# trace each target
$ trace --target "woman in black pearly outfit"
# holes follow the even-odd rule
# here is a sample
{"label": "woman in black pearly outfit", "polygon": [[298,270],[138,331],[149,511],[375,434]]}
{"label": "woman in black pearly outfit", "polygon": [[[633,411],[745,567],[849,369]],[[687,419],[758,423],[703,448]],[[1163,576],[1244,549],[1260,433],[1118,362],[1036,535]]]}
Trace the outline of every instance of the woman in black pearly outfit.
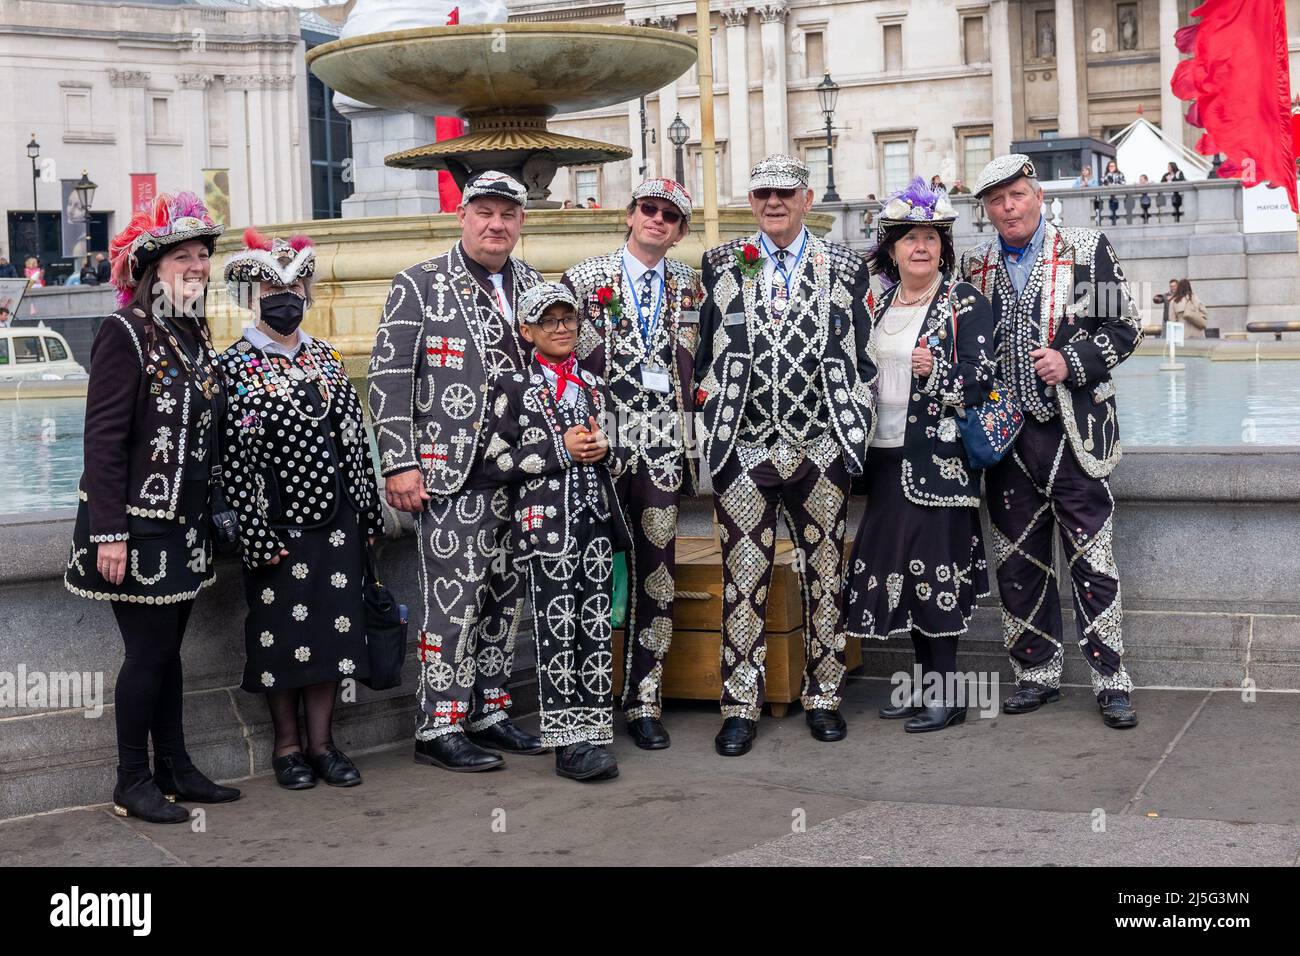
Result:
{"label": "woman in black pearly outfit", "polygon": [[[221,231],[194,193],[161,194],[151,209],[139,212],[109,246],[120,308],[101,324],[92,347],[84,429],[84,470],[79,489],[79,505],[65,579],[66,588],[80,597],[110,601],[126,650],[115,688],[114,703],[119,759],[113,802],[115,813],[161,823],[185,822],[190,814],[174,800],[214,803],[238,799],[239,790],[217,785],[196,769],[186,750],[182,722],[182,667],[179,649],[196,595],[214,580],[209,501],[223,393],[204,313],[213,244]],[[153,737],[154,771],[149,765],[149,737]]]}
{"label": "woman in black pearly outfit", "polygon": [[971,466],[959,430],[957,416],[985,402],[992,390],[998,344],[996,322],[989,302],[971,285],[952,278],[955,260],[950,229],[957,216],[946,195],[927,188],[918,176],[907,189],[887,200],[877,220],[879,236],[871,267],[895,283],[877,303],[870,348],[877,367],[877,419],[866,462],[867,507],[854,541],[846,599],[845,628],[851,637],[883,639],[896,635],[910,635],[922,675],[920,686],[878,713],[883,718],[906,718],[904,729],[911,733],[941,730],[965,719],[966,709],[955,688],[957,644],[975,610],[977,598],[990,593],[979,514],[982,473]]}
{"label": "woman in black pearly outfit", "polygon": [[[315,251],[306,236],[270,239],[248,229],[244,248],[227,262],[225,274],[232,300],[253,313],[254,322],[220,358],[230,396],[223,431],[226,452],[223,485],[228,499],[239,514],[248,613],[245,624],[246,664],[242,689],[266,695],[275,731],[273,766],[279,784],[288,789],[307,789],[320,780],[337,787],[361,784],[359,770],[331,739],[333,708],[340,680],[368,677],[362,580],[367,544],[383,531],[382,515],[359,397],[346,375],[339,352],[299,328],[309,301]],[[303,753],[298,718],[300,698],[306,715],[307,747]]]}

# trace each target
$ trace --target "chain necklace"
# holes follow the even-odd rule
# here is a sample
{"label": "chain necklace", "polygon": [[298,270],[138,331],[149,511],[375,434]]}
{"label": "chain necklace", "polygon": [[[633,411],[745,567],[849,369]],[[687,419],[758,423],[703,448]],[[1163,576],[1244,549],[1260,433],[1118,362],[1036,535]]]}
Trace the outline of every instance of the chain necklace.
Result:
{"label": "chain necklace", "polygon": [[[329,386],[309,346],[303,345],[302,350],[311,367],[311,372],[303,372],[290,357],[285,359],[290,365],[289,374],[281,374],[277,364],[272,363],[265,349],[258,347],[265,366],[274,370],[275,382],[288,398],[295,411],[303,418],[313,423],[319,423],[328,416],[332,399]],[[294,394],[293,381],[316,381],[322,394],[324,407],[318,416],[303,410]]]}
{"label": "chain necklace", "polygon": [[942,274],[938,274],[930,285],[920,296],[915,299],[909,300],[904,298],[901,284],[898,292],[894,300],[904,306],[914,306],[931,297],[938,287],[942,278]]}
{"label": "chain necklace", "polygon": [[[196,359],[191,362],[187,349],[183,347],[170,323],[155,317],[155,321],[166,335],[171,348],[188,374],[193,387],[203,395],[205,399],[211,401],[217,389],[215,365],[204,363],[204,353],[214,362],[216,357],[207,331],[201,323],[196,323],[197,335]],[[199,379],[199,372],[203,373],[203,378]]]}

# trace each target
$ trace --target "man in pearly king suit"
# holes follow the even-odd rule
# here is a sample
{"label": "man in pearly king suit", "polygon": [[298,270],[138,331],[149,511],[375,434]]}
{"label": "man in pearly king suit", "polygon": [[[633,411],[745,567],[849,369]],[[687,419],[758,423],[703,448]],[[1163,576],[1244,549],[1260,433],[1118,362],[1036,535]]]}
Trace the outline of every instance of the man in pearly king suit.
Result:
{"label": "man in pearly king suit", "polygon": [[525,187],[506,174],[488,171],[467,180],[457,212],[462,238],[451,250],[403,271],[394,278],[376,337],[369,370],[368,396],[389,504],[416,515],[423,606],[417,647],[420,664],[415,758],[419,762],[461,772],[493,769],[504,764],[499,752],[529,754],[542,752],[541,739],[516,728],[508,719],[510,677],[517,626],[525,598],[521,577],[508,560],[510,489],[490,479],[483,462],[517,452],[520,467],[531,474],[559,473],[571,463],[547,441],[534,450],[503,448],[498,437],[483,433],[486,398],[495,378],[524,371],[531,352],[515,326],[516,302],[523,291],[543,280],[538,272],[512,255],[524,221]]}
{"label": "man in pearly king suit", "polygon": [[1140,316],[1115,253],[1106,236],[1096,229],[1056,227],[1044,214],[1042,190],[1032,161],[1020,153],[995,158],[983,171],[973,190],[999,234],[961,255],[961,274],[989,299],[998,318],[1001,341],[999,369],[1002,382],[1024,411],[1025,423],[1010,454],[986,472],[985,490],[994,536],[1005,639],[1017,681],[1017,691],[1002,703],[1005,714],[1025,714],[1059,698],[1064,656],[1060,599],[1053,567],[1052,532],[1059,533],[1070,575],[1078,638],[1105,725],[1116,728],[1134,727],[1138,720],[1131,703],[1132,682],[1124,666],[1119,578],[1112,546],[1114,503],[1107,478],[1121,454],[1112,370],[1132,353],[1142,337]]}
{"label": "man in pearly king suit", "polygon": [[722,726],[714,746],[724,756],[742,755],[751,749],[764,696],[764,620],[773,564],[777,515],[783,513],[795,546],[804,606],[806,666],[800,697],[812,735],[823,742],[843,739],[847,730],[839,710],[845,669],[842,597],[844,535],[851,474],[861,473],[875,417],[869,387],[876,373],[868,352],[871,327],[868,266],[863,258],[849,249],[811,235],[803,223],[813,201],[807,165],[790,156],[774,155],[759,162],[750,173],[749,198],[760,231],[706,251],[703,263],[704,303],[695,369],[704,430],[703,453],[712,476],[722,547],[724,591],[722,617]]}

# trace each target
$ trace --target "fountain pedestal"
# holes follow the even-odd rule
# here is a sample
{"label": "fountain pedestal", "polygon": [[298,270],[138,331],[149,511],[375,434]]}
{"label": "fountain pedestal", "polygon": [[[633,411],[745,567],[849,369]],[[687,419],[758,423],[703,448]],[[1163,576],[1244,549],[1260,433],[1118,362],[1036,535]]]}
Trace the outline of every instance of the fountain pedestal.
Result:
{"label": "fountain pedestal", "polygon": [[334,106],[350,122],[352,139],[352,162],[347,171],[353,177],[354,192],[342,202],[343,218],[378,216],[433,214],[441,211],[436,171],[416,169],[395,169],[385,163],[385,157],[395,147],[402,149],[414,148],[435,138],[434,118],[405,112],[367,107],[339,97]]}

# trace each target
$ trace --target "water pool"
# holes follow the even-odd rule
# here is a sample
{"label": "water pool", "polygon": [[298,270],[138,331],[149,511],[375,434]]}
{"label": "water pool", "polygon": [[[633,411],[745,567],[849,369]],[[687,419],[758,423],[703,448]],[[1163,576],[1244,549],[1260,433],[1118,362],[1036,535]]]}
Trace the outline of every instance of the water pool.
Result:
{"label": "water pool", "polygon": [[[1185,358],[1185,371],[1160,372],[1161,357],[1137,356],[1122,364],[1116,372],[1121,434],[1124,446],[1253,445],[1300,445],[1300,361],[1216,362],[1199,358]],[[35,398],[0,401],[0,514],[22,513],[75,506],[77,485],[82,468],[83,398]]]}

